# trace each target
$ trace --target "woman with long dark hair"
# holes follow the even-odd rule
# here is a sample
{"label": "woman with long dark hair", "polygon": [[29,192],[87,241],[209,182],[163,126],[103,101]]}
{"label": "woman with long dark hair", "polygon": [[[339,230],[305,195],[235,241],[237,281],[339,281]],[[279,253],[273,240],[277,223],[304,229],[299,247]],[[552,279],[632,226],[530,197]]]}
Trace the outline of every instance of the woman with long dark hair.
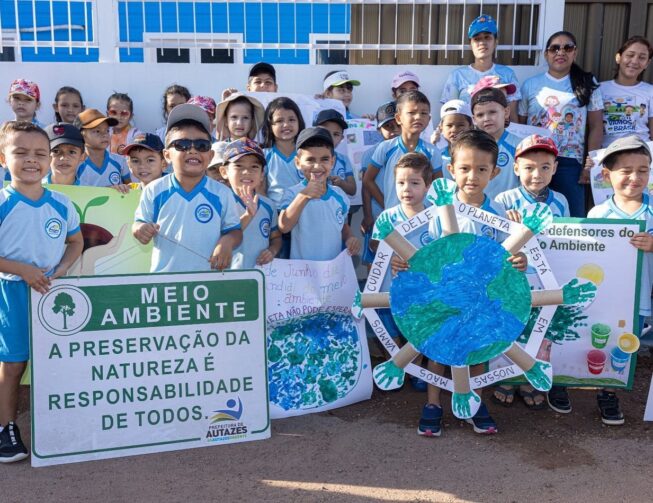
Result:
{"label": "woman with long dark hair", "polygon": [[522,98],[519,105],[519,119],[521,123],[542,127],[549,130],[559,150],[557,170],[550,185],[551,189],[561,192],[568,199],[571,217],[585,217],[585,186],[589,181],[589,172],[583,168],[583,161],[587,151],[600,148],[603,136],[603,103],[598,83],[592,74],[583,70],[575,61],[577,54],[577,43],[574,35],[566,31],[559,31],[550,36],[546,44],[545,55],[548,71],[527,79],[522,86]]}

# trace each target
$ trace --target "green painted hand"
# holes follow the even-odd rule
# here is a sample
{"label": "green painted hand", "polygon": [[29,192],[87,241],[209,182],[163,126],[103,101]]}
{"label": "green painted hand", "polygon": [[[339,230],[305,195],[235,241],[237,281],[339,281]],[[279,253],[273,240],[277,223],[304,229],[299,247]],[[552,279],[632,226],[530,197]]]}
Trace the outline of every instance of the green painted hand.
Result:
{"label": "green painted hand", "polygon": [[434,204],[440,206],[452,205],[454,196],[457,186],[453,181],[443,178],[438,178],[433,182],[432,186],[435,193],[436,197],[431,199]]}
{"label": "green painted hand", "polygon": [[582,283],[576,278],[575,278],[562,287],[563,297],[563,304],[567,305],[572,304],[581,304],[593,300],[596,294],[597,286],[590,281]]}
{"label": "green painted hand", "polygon": [[378,365],[374,368],[373,377],[377,387],[383,390],[390,390],[397,389],[403,386],[405,375],[404,370],[395,365],[391,360]]}
{"label": "green painted hand", "polygon": [[372,239],[379,240],[383,240],[387,236],[394,231],[394,225],[390,218],[388,214],[384,212],[378,218],[375,223],[373,232]]}
{"label": "green painted hand", "polygon": [[360,319],[362,315],[363,309],[361,300],[362,298],[362,294],[360,290],[359,289],[356,293],[355,298],[352,304],[351,309],[352,314],[356,319]]}
{"label": "green painted hand", "polygon": [[473,390],[467,393],[458,393],[454,392],[452,396],[452,410],[455,416],[461,419],[468,419],[473,417],[478,410],[481,401],[479,395]]}
{"label": "green painted hand", "polygon": [[536,362],[531,369],[525,372],[525,377],[534,388],[540,391],[547,391],[551,389],[552,383],[552,368],[550,364],[540,360],[536,360]]}
{"label": "green painted hand", "polygon": [[541,232],[553,222],[553,215],[548,205],[541,203],[537,203],[533,206],[529,206],[521,209],[522,224],[526,226],[535,236]]}

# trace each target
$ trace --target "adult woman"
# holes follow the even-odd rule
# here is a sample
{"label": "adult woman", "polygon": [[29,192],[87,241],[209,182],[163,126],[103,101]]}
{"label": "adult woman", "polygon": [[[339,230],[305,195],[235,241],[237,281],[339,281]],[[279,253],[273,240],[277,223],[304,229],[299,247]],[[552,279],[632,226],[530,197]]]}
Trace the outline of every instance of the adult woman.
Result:
{"label": "adult woman", "polygon": [[563,30],[550,36],[546,44],[545,55],[548,71],[527,79],[522,86],[522,98],[519,104],[519,122],[549,129],[559,151],[558,166],[550,187],[555,190],[564,194],[568,201],[572,217],[585,217],[584,194],[584,186],[589,180],[589,173],[582,166],[586,151],[585,140],[587,134],[587,150],[594,150],[600,148],[603,136],[603,104],[598,84],[592,74],[584,71],[575,62],[577,51],[577,44],[574,35]]}
{"label": "adult woman", "polygon": [[601,82],[600,87],[604,107],[603,118],[604,135],[603,140],[603,147],[607,147],[615,139],[633,134],[638,135],[643,141],[650,141],[653,137],[653,85],[642,81],[644,72],[650,63],[653,56],[653,46],[645,37],[635,36],[627,40],[617,52],[615,58],[617,66],[613,80]]}
{"label": "adult woman", "polygon": [[[474,61],[471,65],[459,68],[449,75],[444,87],[440,101],[443,104],[452,99],[460,99],[469,104],[471,97],[471,91],[480,79],[486,76],[498,76],[501,82],[505,84],[514,84],[517,90],[520,86],[513,70],[506,66],[494,63],[494,54],[498,43],[496,22],[491,16],[482,14],[471,22],[468,31],[468,36],[474,57]],[[508,97],[513,121],[517,116],[517,104],[521,96],[518,90],[517,92]]]}

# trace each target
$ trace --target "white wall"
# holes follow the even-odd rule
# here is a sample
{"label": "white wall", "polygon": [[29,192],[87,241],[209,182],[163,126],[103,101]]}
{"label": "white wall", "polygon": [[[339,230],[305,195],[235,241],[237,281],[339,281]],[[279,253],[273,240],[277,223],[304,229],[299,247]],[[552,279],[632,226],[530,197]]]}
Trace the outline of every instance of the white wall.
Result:
{"label": "white wall", "polygon": [[[46,124],[53,122],[54,117],[51,105],[58,88],[65,85],[70,85],[79,89],[83,95],[86,106],[105,110],[107,97],[114,91],[126,92],[133,98],[135,106],[135,123],[140,129],[153,130],[162,125],[162,93],[169,84],[176,83],[187,86],[192,94],[212,96],[218,102],[222,88],[235,87],[244,90],[250,65],[166,64],[128,63],[117,64],[99,63],[0,63],[0,92],[7,92],[13,79],[24,78],[34,81],[39,85],[43,101],[37,118]],[[362,86],[355,88],[352,111],[359,114],[373,113],[380,104],[390,99],[390,85],[393,75],[401,70],[410,69],[418,75],[422,82],[422,88],[434,105],[432,115],[437,116],[438,104],[443,85],[454,66],[389,66],[351,65],[347,67],[351,77],[361,81]],[[279,88],[283,91],[313,95],[322,91],[322,81],[325,74],[343,67],[321,65],[276,65]],[[513,66],[520,82],[543,70],[537,67]],[[0,114],[2,120],[11,119],[11,110],[6,102]]]}

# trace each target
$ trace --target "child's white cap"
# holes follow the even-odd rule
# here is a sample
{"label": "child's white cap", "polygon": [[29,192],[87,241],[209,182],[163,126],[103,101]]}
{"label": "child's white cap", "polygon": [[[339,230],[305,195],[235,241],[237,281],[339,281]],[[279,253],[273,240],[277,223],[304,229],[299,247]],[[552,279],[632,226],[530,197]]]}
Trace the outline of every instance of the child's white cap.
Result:
{"label": "child's white cap", "polygon": [[469,104],[459,99],[455,99],[447,102],[441,107],[440,112],[440,119],[442,119],[446,116],[456,114],[461,114],[473,119],[472,111]]}

